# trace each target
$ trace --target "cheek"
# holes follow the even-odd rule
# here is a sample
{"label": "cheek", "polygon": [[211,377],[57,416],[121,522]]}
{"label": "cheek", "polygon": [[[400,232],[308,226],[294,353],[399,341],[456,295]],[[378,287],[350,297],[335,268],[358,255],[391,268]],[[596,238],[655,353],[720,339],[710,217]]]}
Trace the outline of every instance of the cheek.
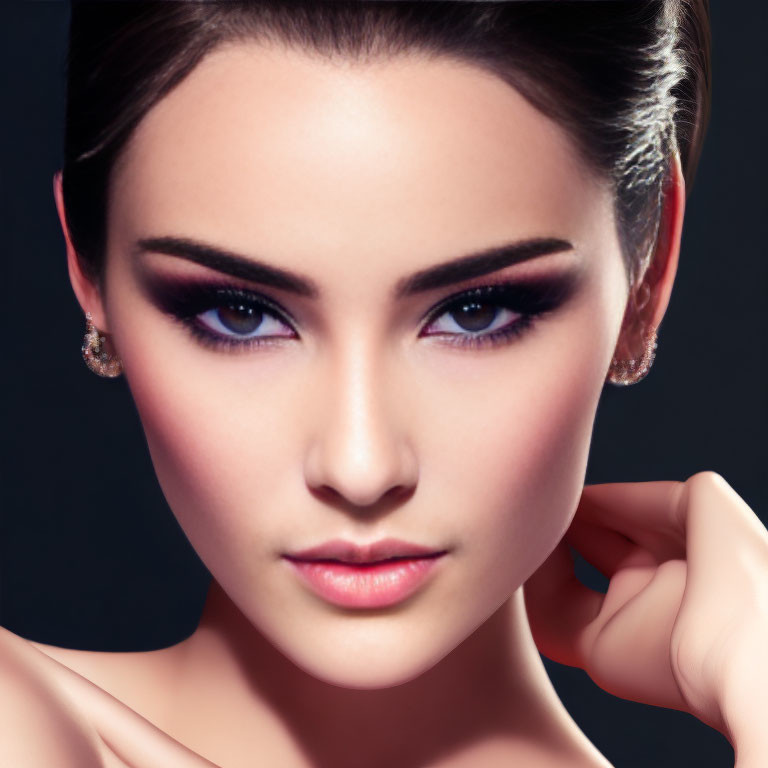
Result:
{"label": "cheek", "polygon": [[470,400],[454,391],[454,403],[443,402],[443,411],[455,414],[439,438],[442,445],[452,447],[435,453],[443,459],[434,472],[442,477],[443,495],[452,504],[454,533],[462,543],[470,578],[456,588],[469,600],[480,595],[487,612],[498,606],[534,572],[564,535],[582,492],[593,422],[610,353],[609,334],[604,334],[605,344],[583,324],[574,323],[559,338],[556,332],[510,355],[509,370],[489,370]]}
{"label": "cheek", "polygon": [[[565,532],[582,490],[594,414],[600,389],[586,377],[581,379],[554,378],[542,383],[519,408],[499,416],[496,440],[499,447],[488,470],[499,483],[486,508],[489,513],[488,534],[481,543],[490,554],[489,561],[493,566],[512,562],[514,566],[505,568],[513,588],[522,583],[545,558]],[[506,441],[506,456],[501,450]]]}
{"label": "cheek", "polygon": [[[126,334],[118,339],[130,388],[140,416],[157,477],[168,502],[188,538],[210,569],[221,552],[225,562],[234,555],[237,548],[253,553],[258,546],[259,510],[277,508],[276,488],[283,488],[286,475],[297,466],[300,437],[296,432],[302,421],[296,407],[302,402],[301,379],[286,355],[231,355],[202,351],[178,329],[163,326],[150,316],[145,333],[140,330],[143,320],[134,312]],[[297,414],[295,419],[285,419],[285,413]],[[153,345],[144,344],[145,338],[153,338]]]}

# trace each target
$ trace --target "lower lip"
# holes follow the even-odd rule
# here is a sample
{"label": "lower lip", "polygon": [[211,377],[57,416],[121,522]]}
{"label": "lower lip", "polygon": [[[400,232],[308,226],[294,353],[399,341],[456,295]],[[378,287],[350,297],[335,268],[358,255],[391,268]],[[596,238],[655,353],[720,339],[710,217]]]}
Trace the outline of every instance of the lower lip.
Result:
{"label": "lower lip", "polygon": [[406,558],[367,565],[351,564],[332,561],[307,561],[288,559],[303,580],[318,596],[335,605],[347,608],[380,608],[394,605],[406,599],[419,589],[436,566],[442,555],[428,557]]}

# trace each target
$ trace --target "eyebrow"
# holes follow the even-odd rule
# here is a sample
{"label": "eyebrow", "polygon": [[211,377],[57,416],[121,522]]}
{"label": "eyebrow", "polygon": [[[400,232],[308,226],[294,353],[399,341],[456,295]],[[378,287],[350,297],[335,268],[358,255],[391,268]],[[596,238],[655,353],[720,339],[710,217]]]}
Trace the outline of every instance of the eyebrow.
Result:
{"label": "eyebrow", "polygon": [[[494,272],[506,267],[542,256],[575,249],[570,242],[557,238],[533,238],[483,249],[419,271],[398,281],[394,290],[394,298],[400,299]],[[284,290],[303,297],[316,298],[321,294],[318,286],[312,279],[227,250],[187,238],[169,237],[140,238],[136,244],[135,253],[157,253],[184,259],[232,276]]]}
{"label": "eyebrow", "polygon": [[399,281],[394,294],[399,298],[442,287],[494,272],[506,267],[545,255],[574,249],[572,244],[565,240],[553,238],[538,238],[510,243],[485,249],[481,251],[463,256],[445,263],[427,268]]}
{"label": "eyebrow", "polygon": [[185,238],[169,237],[140,238],[136,244],[135,253],[152,252],[181,258],[242,279],[267,285],[306,297],[316,298],[320,292],[314,281],[298,274],[204,243]]}

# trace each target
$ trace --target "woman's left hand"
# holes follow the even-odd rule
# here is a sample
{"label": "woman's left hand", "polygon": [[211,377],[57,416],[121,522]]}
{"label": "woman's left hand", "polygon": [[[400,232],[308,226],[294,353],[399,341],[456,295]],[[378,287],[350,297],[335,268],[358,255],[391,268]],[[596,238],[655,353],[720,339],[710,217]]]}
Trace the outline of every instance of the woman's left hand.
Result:
{"label": "woman's left hand", "polygon": [[[583,668],[601,688],[621,698],[686,711],[723,733],[735,745],[745,743],[752,754],[768,746],[768,738],[760,748],[768,692],[768,621],[768,532],[750,508],[718,474],[703,471],[682,482],[621,483],[586,486],[567,536],[525,584],[524,591],[532,634],[541,653],[555,661]],[[589,589],[576,580],[569,544],[610,580],[606,595]],[[768,751],[760,757],[768,766]]]}

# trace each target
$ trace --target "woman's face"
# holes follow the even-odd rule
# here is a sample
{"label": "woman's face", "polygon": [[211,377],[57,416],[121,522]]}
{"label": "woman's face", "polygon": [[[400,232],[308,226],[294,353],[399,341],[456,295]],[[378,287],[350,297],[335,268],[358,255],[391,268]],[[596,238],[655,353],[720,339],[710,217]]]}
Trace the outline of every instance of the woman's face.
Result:
{"label": "woman's face", "polygon": [[[410,680],[444,657],[504,603],[549,554],[569,525],[582,489],[594,413],[624,312],[626,283],[608,188],[584,167],[566,134],[497,77],[469,64],[415,55],[367,64],[334,63],[282,48],[241,43],[216,50],[143,119],[115,170],[111,189],[104,311],[141,417],[159,480],[176,517],[207,567],[242,613],[295,663],[320,679],[348,687],[386,687]],[[409,559],[383,565],[349,565],[291,560],[288,556],[336,540],[357,546],[364,561],[411,554]],[[388,538],[420,546],[432,557],[417,556],[400,545],[367,551],[363,547]],[[331,547],[324,558],[350,559],[350,552]]]}

